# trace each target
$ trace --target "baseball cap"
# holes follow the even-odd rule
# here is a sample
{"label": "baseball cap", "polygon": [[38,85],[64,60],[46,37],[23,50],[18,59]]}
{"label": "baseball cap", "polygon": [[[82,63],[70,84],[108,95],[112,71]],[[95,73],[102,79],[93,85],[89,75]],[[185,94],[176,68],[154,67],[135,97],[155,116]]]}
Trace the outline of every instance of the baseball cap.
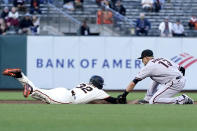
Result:
{"label": "baseball cap", "polygon": [[137,58],[139,59],[143,59],[145,57],[151,57],[152,56],[153,58],[153,51],[148,49],[144,50],[143,50],[141,54],[141,57]]}

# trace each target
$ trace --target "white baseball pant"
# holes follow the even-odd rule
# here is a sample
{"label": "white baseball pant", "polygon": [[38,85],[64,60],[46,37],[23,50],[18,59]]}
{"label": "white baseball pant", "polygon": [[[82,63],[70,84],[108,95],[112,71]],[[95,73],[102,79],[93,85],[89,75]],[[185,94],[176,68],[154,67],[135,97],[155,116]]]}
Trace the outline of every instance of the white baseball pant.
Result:
{"label": "white baseball pant", "polygon": [[72,101],[72,95],[70,91],[67,89],[62,87],[46,90],[48,89],[41,89],[36,87],[22,72],[22,78],[17,78],[18,81],[24,86],[26,83],[30,85],[33,89],[33,91],[31,95],[32,98],[40,100],[49,104],[70,104]]}

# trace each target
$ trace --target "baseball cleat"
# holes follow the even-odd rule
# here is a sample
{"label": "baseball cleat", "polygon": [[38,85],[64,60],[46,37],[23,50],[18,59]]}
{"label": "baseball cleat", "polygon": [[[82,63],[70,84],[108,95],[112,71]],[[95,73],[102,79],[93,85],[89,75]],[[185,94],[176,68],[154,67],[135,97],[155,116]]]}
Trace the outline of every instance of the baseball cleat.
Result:
{"label": "baseball cleat", "polygon": [[182,95],[184,99],[184,103],[182,104],[194,104],[194,102],[191,98],[184,94]]}
{"label": "baseball cleat", "polygon": [[12,69],[8,68],[9,69],[5,69],[2,73],[4,75],[5,75],[17,78],[23,77],[21,75],[21,69],[17,68],[16,69]]}
{"label": "baseball cleat", "polygon": [[142,99],[138,101],[138,104],[148,104],[149,102],[143,99]]}
{"label": "baseball cleat", "polygon": [[28,84],[27,83],[24,85],[24,89],[23,94],[26,99],[29,95],[30,95],[32,91],[32,87]]}

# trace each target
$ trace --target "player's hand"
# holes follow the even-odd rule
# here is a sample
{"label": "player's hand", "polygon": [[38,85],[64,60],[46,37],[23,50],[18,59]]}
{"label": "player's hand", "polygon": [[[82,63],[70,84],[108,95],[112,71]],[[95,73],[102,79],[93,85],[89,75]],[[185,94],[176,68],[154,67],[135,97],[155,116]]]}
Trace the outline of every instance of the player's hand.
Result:
{"label": "player's hand", "polygon": [[127,103],[126,96],[120,95],[117,97],[118,104],[126,104]]}

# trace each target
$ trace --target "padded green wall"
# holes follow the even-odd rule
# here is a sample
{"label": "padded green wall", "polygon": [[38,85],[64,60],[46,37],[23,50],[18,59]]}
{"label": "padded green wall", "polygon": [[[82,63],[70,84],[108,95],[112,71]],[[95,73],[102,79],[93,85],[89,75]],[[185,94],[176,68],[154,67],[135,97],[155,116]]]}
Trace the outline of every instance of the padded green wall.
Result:
{"label": "padded green wall", "polygon": [[[26,75],[26,64],[27,44],[27,40],[26,36],[0,36],[0,70],[1,72],[6,68],[21,68]],[[19,82],[12,78],[11,77],[3,76],[2,73],[0,75],[0,89],[22,89],[22,87],[19,83]]]}

